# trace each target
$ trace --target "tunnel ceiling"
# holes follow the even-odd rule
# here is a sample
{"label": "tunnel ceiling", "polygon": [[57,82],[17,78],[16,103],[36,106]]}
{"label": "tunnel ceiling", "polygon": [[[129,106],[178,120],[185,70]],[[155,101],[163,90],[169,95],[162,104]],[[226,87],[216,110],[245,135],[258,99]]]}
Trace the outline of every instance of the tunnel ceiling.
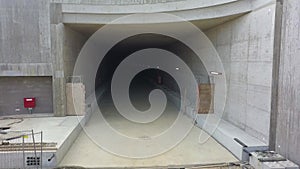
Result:
{"label": "tunnel ceiling", "polygon": [[[154,48],[168,51],[174,54],[182,60],[190,69],[198,82],[209,83],[209,76],[204,65],[195,52],[181,41],[165,35],[150,33],[143,33],[145,34],[140,34],[129,37],[119,42],[108,51],[102,60],[98,68],[97,75],[95,81],[95,92],[96,94],[104,88],[106,88],[106,93],[110,93],[106,97],[106,102],[113,103],[112,92],[112,80],[116,70],[128,56],[136,52],[146,49]],[[154,88],[158,88],[152,83],[158,83],[157,80],[158,76],[162,77],[163,85],[179,95],[181,92],[176,80],[167,72],[159,70],[160,63],[158,61],[158,68],[146,69],[143,71],[138,73],[131,82],[130,85],[129,95],[133,105],[140,111],[148,110],[150,105],[148,99],[149,94]],[[98,105],[101,110],[105,111],[105,105],[98,99]],[[176,64],[175,66],[171,60],[167,63],[176,70]],[[137,63],[133,63],[127,66],[132,67],[141,66]],[[114,104],[109,106],[113,109],[117,110]],[[201,76],[203,81],[196,78]],[[132,93],[137,93],[131,96]],[[170,102],[168,98],[168,105]],[[182,74],[185,76],[188,74]],[[133,103],[137,102],[137,104]]]}
{"label": "tunnel ceiling", "polygon": [[[236,14],[238,15],[233,15],[219,18],[209,19],[203,20],[191,21],[192,23],[203,31],[207,30],[216,26],[234,19],[239,17],[243,15],[244,14]],[[89,37],[104,25],[90,24],[64,24],[69,27],[75,31],[79,32],[88,37]],[[179,30],[181,31],[185,34],[184,30]]]}
{"label": "tunnel ceiling", "polygon": [[[194,75],[198,74],[208,78],[207,72],[201,60],[193,50],[180,41],[171,37],[163,35],[150,33],[145,33],[147,34],[142,34],[133,36],[123,40],[115,45],[106,55],[103,59],[98,69],[97,74],[96,81],[95,79],[96,85],[95,83],[96,88],[107,82],[110,82],[115,71],[118,66],[125,58],[129,56],[133,53],[143,49],[156,48],[166,50],[173,53],[182,59],[189,67],[194,74]],[[189,61],[189,60],[193,60],[193,65]],[[195,65],[197,65],[197,70],[195,69]]]}

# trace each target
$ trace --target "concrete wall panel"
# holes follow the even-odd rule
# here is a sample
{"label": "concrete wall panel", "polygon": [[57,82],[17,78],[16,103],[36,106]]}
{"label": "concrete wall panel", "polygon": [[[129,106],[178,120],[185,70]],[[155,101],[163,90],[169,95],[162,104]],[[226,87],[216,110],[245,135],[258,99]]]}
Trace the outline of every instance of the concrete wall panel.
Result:
{"label": "concrete wall panel", "polygon": [[0,63],[51,63],[50,52],[50,27],[49,8],[49,4],[44,0],[40,1],[32,0],[0,0],[0,21],[1,25],[0,38],[1,43],[0,48]]}
{"label": "concrete wall panel", "polygon": [[283,155],[299,164],[300,164],[299,152],[300,152],[300,112],[300,92],[299,88],[300,84],[300,66],[299,68],[300,62],[300,28],[299,30],[300,22],[300,0],[283,0],[283,10],[282,37],[280,60],[279,66],[279,70],[278,113],[277,121],[276,140],[276,150]]}
{"label": "concrete wall panel", "polygon": [[[271,3],[263,7],[241,17],[206,31],[206,33],[218,51],[226,71],[227,75],[226,74],[228,88],[227,101],[225,109],[224,119],[235,125],[245,131],[249,134],[259,139],[265,143],[268,143],[269,134],[270,116],[271,89],[272,75],[272,65],[274,37],[273,38],[275,17],[275,3]],[[224,46],[229,47],[229,49],[224,50]]]}
{"label": "concrete wall panel", "polygon": [[88,37],[86,37],[80,33],[73,30],[66,26],[64,28],[64,46],[63,50],[64,70],[65,75],[67,82],[69,79],[69,77],[73,75],[73,72],[76,61],[80,51],[81,51],[81,49],[85,43],[87,41]]}
{"label": "concrete wall panel", "polygon": [[271,87],[272,77],[272,62],[249,62],[248,65],[248,75],[247,73],[248,79],[248,84],[251,85],[263,86],[267,87]]}
{"label": "concrete wall panel", "polygon": [[233,124],[237,126],[242,129],[245,129],[246,121],[247,100],[245,97],[245,96],[247,93],[247,85],[245,84],[236,84],[232,83],[229,85],[229,89],[227,97],[227,104],[225,108],[225,119],[229,121]]}

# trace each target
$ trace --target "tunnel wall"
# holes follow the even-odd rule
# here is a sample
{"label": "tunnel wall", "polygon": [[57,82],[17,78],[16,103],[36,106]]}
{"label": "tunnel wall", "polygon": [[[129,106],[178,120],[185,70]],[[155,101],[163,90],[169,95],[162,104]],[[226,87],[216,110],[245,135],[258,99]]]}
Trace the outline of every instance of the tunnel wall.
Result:
{"label": "tunnel wall", "polygon": [[145,4],[149,4],[164,3],[173,2],[186,1],[184,0],[147,0],[149,1],[141,0],[116,0],[112,1],[104,0],[51,0],[51,2],[56,3],[65,3],[82,4],[99,5],[129,5],[138,4],[136,5]]}
{"label": "tunnel wall", "polygon": [[275,131],[276,141],[276,150],[283,155],[297,163],[300,164],[299,151],[300,153],[300,141],[299,143],[300,135],[300,128],[299,124],[300,118],[300,103],[299,105],[300,97],[300,66],[299,68],[300,62],[300,32],[299,28],[300,22],[300,0],[283,0],[283,15],[281,43],[280,61],[279,65],[278,96],[278,109],[277,126]]}
{"label": "tunnel wall", "polygon": [[[73,74],[73,72],[76,61],[77,58],[81,49],[87,40],[88,38],[83,35],[82,34],[71,29],[68,26],[64,26],[64,49],[63,53],[64,63],[64,72],[66,80],[66,82],[70,82],[71,79],[70,79]],[[77,81],[79,79],[74,79],[74,81]]]}
{"label": "tunnel wall", "polygon": [[227,100],[225,108],[224,119],[237,126],[251,135],[268,144],[269,133],[271,100],[272,73],[274,34],[275,10],[275,4],[271,4],[269,5],[254,11],[239,18],[206,31],[206,33],[216,48],[221,58],[225,69],[228,88],[227,96]]}
{"label": "tunnel wall", "polygon": [[[203,0],[50,0],[50,3],[58,3],[73,4],[94,5],[103,5],[108,6],[112,5],[117,6],[125,6],[138,5],[142,7],[144,5],[153,5],[158,4],[163,6],[159,7],[162,9],[172,7],[173,5],[177,6],[177,9],[184,8],[186,7],[184,6],[197,7],[205,7],[217,5],[220,5],[237,1],[240,1],[238,0],[209,0],[211,1]],[[258,1],[262,1],[260,0],[255,0]],[[196,6],[192,6],[195,5],[196,3]]]}
{"label": "tunnel wall", "polygon": [[[193,53],[191,51],[183,50],[183,48],[176,44],[172,44],[170,48],[174,48],[179,54],[183,56],[187,56],[185,59],[186,64],[187,64],[193,73],[198,84],[205,84],[209,83],[209,80],[208,73],[205,67],[201,61],[200,59],[199,61],[197,57],[193,57]],[[202,63],[199,63],[200,62]]]}

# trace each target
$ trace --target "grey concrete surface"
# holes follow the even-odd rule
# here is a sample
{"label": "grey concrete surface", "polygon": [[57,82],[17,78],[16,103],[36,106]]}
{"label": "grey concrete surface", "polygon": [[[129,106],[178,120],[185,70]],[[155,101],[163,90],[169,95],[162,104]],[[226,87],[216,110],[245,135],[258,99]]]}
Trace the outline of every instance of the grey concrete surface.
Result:
{"label": "grey concrete surface", "polygon": [[227,102],[225,109],[225,114],[224,118],[229,122],[234,124],[251,135],[268,144],[270,117],[272,70],[273,46],[274,40],[275,4],[273,3],[261,8],[232,21],[226,23],[205,32],[206,33],[216,48],[224,65],[228,87]]}
{"label": "grey concrete surface", "polygon": [[[214,27],[230,21],[235,19],[243,15],[244,14],[235,14],[237,15],[232,15],[224,17],[200,20],[191,21],[191,23],[192,23],[199,28],[204,31]],[[69,24],[64,24],[73,30],[79,32],[87,37],[89,37],[98,30],[104,26],[103,24],[76,24],[73,23]]]}
{"label": "grey concrete surface", "polygon": [[51,32],[52,54],[53,59],[52,61],[54,71],[53,80],[53,99],[56,104],[54,106],[54,114],[57,116],[64,116],[66,113],[66,96],[65,92],[66,82],[70,82],[72,78],[74,66],[78,55],[87,38],[81,34],[67,27],[60,23],[61,24],[51,24]]}
{"label": "grey concrete surface", "polygon": [[100,5],[98,4],[105,5],[124,5],[141,4],[149,4],[162,3],[166,3],[175,2],[186,1],[184,0],[147,0],[149,1],[141,0],[124,0],[126,1],[118,0],[113,1],[101,0],[51,0],[51,2],[56,3],[66,3],[79,4],[83,4]]}
{"label": "grey concrete surface", "polygon": [[64,34],[63,29],[64,31],[64,25],[62,24],[59,24],[55,25],[51,25],[51,46],[52,44],[51,52],[53,60],[52,59],[53,69],[53,77],[52,75],[53,81],[53,94],[54,110],[54,114],[57,116],[64,116],[66,113],[66,102],[65,87],[66,81],[64,73],[64,68],[63,51],[64,53],[63,46]]}
{"label": "grey concrete surface", "polygon": [[[244,144],[248,146],[248,148],[254,151],[263,151],[268,150],[268,146],[267,143],[264,143],[253,136],[247,133],[243,130],[235,126],[231,123],[225,120],[220,120],[222,121],[218,122],[218,116],[211,114],[209,118],[208,115],[207,115],[202,114],[197,116],[197,124],[202,130],[210,132],[210,128],[213,128],[214,123],[219,123],[215,131],[213,132],[212,137],[215,139],[235,156],[235,157],[241,161],[245,161],[247,160],[245,154],[244,147],[235,140],[236,138]],[[208,125],[206,124],[209,123]]]}
{"label": "grey concrete surface", "polygon": [[7,116],[21,114],[30,114],[28,110],[24,108],[23,99],[30,97],[36,97],[36,106],[31,113],[37,114],[46,113],[53,113],[52,88],[52,77],[0,77],[0,116]]}
{"label": "grey concrete surface", "polygon": [[162,12],[174,15],[182,18],[189,21],[196,20],[218,18],[249,12],[253,10],[258,9],[270,3],[275,2],[275,0],[215,0],[211,1],[199,0],[187,0],[181,1],[160,3],[160,1],[135,1],[135,3],[131,3],[131,1],[119,1],[122,3],[117,5],[114,3],[117,1],[103,3],[103,1],[92,1],[94,2],[86,1],[62,1],[58,0],[58,2],[63,2],[62,7],[63,18],[62,19],[64,23],[92,24],[96,23],[101,24],[109,23],[115,19],[129,14],[138,13],[143,13]]}
{"label": "grey concrete surface", "polygon": [[[269,139],[271,89],[274,46],[275,0],[214,0],[210,1],[204,0],[119,0],[115,1],[93,0],[0,0],[0,77],[11,77],[46,76],[52,78],[53,111],[56,116],[64,116],[66,111],[65,85],[72,71],[76,57],[80,49],[91,33],[81,34],[82,30],[90,29],[94,24],[104,24],[115,18],[136,12],[165,12],[179,16],[192,21],[197,25],[206,25],[206,33],[216,47],[220,55],[226,70],[226,76],[229,86],[228,99],[224,119],[267,144]],[[280,65],[277,129],[277,150],[288,157],[300,163],[298,158],[299,147],[298,116],[299,112],[298,95],[299,78],[297,76],[298,71],[299,21],[299,0],[283,0],[284,4]],[[76,29],[80,24],[91,23],[86,27]],[[1,99],[5,96],[1,89]],[[66,26],[63,22],[71,24]]]}
{"label": "grey concrete surface", "polygon": [[[133,7],[123,6],[113,6],[109,7],[105,6],[78,5],[70,4],[62,4],[63,22],[66,23],[89,24],[107,24],[121,17],[123,17],[129,14],[138,13],[154,13],[161,12],[166,13],[177,16],[187,21],[208,19],[225,17],[227,16],[240,14],[250,12],[252,9],[251,1],[244,0],[242,1],[235,1],[231,3],[225,3],[221,5],[215,5],[207,7],[199,8],[193,8],[189,10],[184,9],[180,6],[172,10],[165,9],[160,5],[156,7],[131,6]],[[129,21],[124,23],[128,24],[143,23],[153,23],[152,20],[148,20],[140,19],[142,20]],[[196,7],[198,5],[194,4]]]}
{"label": "grey concrete surface", "polygon": [[[134,159],[124,158],[117,156],[105,151],[98,146],[83,132],[79,136],[72,146],[59,166],[80,166],[93,168],[124,167],[146,167],[175,165],[176,166],[180,165],[180,166],[197,164],[196,165],[203,164],[201,165],[209,164],[225,162],[237,162],[238,160],[227,150],[212,138],[202,145],[197,143],[198,139],[201,129],[196,127],[195,127],[183,142],[182,142],[175,148],[168,152],[153,158],[147,159]],[[123,131],[129,130],[125,124]],[[133,148],[132,148],[132,151],[139,151]],[[121,142],[118,146],[122,146]]]}
{"label": "grey concrete surface", "polygon": [[65,79],[69,82],[70,82],[70,78],[73,74],[73,71],[77,57],[82,47],[88,39],[89,38],[79,32],[75,31],[71,29],[67,26],[64,26],[64,38],[63,42],[64,48],[63,46],[64,51],[63,55],[64,67],[64,74],[67,79]]}
{"label": "grey concrete surface", "polygon": [[[105,150],[98,145],[96,140],[83,130],[66,155],[59,166],[79,166],[91,168],[107,168],[126,167],[130,168],[137,167],[173,166],[196,165],[200,165],[236,162],[237,160],[233,155],[215,140],[212,137],[203,143],[199,143],[199,136],[202,131],[199,127],[194,126],[186,138],[171,150],[153,157],[140,159],[122,157],[118,155],[115,155]],[[122,134],[132,138],[141,139],[150,138],[156,136],[167,130],[172,124],[176,118],[178,109],[171,103],[169,103],[165,111],[160,118],[150,123],[144,124],[136,123],[129,121],[119,114],[113,106],[109,93],[106,93],[104,97],[98,103],[101,109],[101,111],[107,122],[111,127]],[[134,87],[138,89],[131,93],[133,104],[139,109],[145,109],[148,105],[142,93],[136,91],[144,90],[144,86],[140,84]],[[145,151],[146,150],[136,148],[135,145],[129,145],[125,142],[111,138],[110,142],[116,147],[122,150],[133,152]],[[99,116],[94,113],[85,127],[87,130],[92,129],[96,135],[99,129],[94,127],[101,123],[105,123],[99,119]],[[105,133],[97,134],[101,137],[110,137],[109,130]],[[164,140],[162,144],[166,144],[172,140]],[[156,148],[152,145],[154,150]],[[183,118],[188,118],[187,116]]]}
{"label": "grey concrete surface", "polygon": [[300,21],[300,1],[296,0],[283,0],[283,12],[282,33],[281,54],[279,68],[279,75],[278,106],[278,111],[276,135],[276,150],[283,155],[299,164],[300,164],[299,151],[300,153],[300,135],[299,131],[300,111],[299,101],[300,97],[300,92],[299,88],[300,84],[300,80],[299,76],[300,70],[300,57],[299,59],[300,51],[300,33],[299,29]]}
{"label": "grey concrete surface", "polygon": [[272,81],[272,89],[271,110],[270,123],[269,146],[270,150],[274,151],[276,146],[276,131],[278,112],[278,92],[279,82],[278,84],[279,78],[279,70],[281,46],[281,42],[282,38],[281,39],[282,31],[282,21],[283,5],[282,1],[277,1],[276,3],[275,24],[274,35],[275,33],[274,40],[274,44],[273,65],[273,69],[272,76],[273,74]]}
{"label": "grey concrete surface", "polygon": [[[117,1],[112,3],[111,1],[91,1],[87,0],[81,1],[63,1],[57,0],[49,1],[45,0],[39,1],[32,0],[28,1],[18,1],[14,0],[10,1],[5,0],[1,0],[1,15],[0,30],[1,34],[0,57],[0,76],[53,76],[53,102],[55,103],[53,109],[55,115],[60,116],[65,115],[65,83],[71,72],[77,54],[80,48],[84,43],[87,37],[82,36],[66,27],[61,23],[65,18],[61,12],[71,13],[73,9],[75,13],[90,12],[98,8],[97,6],[93,7],[88,5],[104,5],[103,12],[110,8],[120,12],[120,9],[132,13],[136,9],[154,10],[174,12],[178,10],[182,10],[186,13],[183,17],[189,20],[198,19],[192,17],[199,16],[203,16],[200,18],[211,18],[220,16],[206,10],[211,10],[223,12],[222,16],[229,16],[252,10],[250,1],[225,0],[203,1],[205,0],[169,1]],[[213,22],[222,23],[229,19],[222,20],[219,19],[207,21],[211,26]],[[204,11],[196,14],[188,10],[187,9],[191,9],[198,8]],[[105,14],[106,20],[109,18],[109,14]],[[85,23],[89,18],[84,18]],[[256,3],[263,0],[255,0]],[[75,21],[72,23],[78,23],[79,20]],[[236,13],[235,10],[242,10]],[[63,7],[58,3],[63,3]]]}
{"label": "grey concrete surface", "polygon": [[[26,116],[22,116],[12,116],[9,118],[0,118],[0,126],[9,126],[12,128],[7,131],[29,131],[33,130],[35,133],[43,131],[43,143],[53,144],[55,146],[50,150],[44,150],[43,155],[43,168],[52,168],[57,166],[57,165],[62,159],[82,129],[79,123],[83,118],[82,116],[55,117],[45,117],[36,115]],[[0,162],[4,163],[0,167],[7,166],[3,168],[8,168],[13,167],[7,161],[2,161],[9,156],[4,154],[4,158],[0,158]],[[13,152],[10,159],[12,161],[16,160],[20,157],[17,152]],[[39,143],[41,139],[40,134],[35,137],[37,143]],[[55,155],[53,159],[49,161],[48,160],[53,154]],[[30,138],[25,138],[25,142],[30,142]],[[21,168],[22,165],[17,166],[14,168]],[[15,141],[11,141],[12,143]]]}
{"label": "grey concrete surface", "polygon": [[13,1],[0,0],[0,13],[1,17],[0,26],[0,38],[1,43],[0,48],[0,64],[1,62],[0,71],[2,76],[10,76],[10,71],[14,71],[13,76],[31,75],[32,76],[44,74],[50,75],[52,71],[50,64],[52,61],[50,52],[50,32],[49,28],[50,24],[49,17],[49,5],[46,0],[40,1],[31,0],[29,1],[25,1],[11,0]]}

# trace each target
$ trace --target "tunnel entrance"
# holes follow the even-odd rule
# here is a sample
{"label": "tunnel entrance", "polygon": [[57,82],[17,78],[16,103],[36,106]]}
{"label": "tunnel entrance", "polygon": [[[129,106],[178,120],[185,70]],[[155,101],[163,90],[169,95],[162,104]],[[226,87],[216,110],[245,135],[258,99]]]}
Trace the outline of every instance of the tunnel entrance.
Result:
{"label": "tunnel entrance", "polygon": [[[111,48],[106,53],[98,66],[95,78],[89,78],[89,82],[94,82],[91,93],[95,93],[97,101],[97,107],[101,111],[91,115],[91,117],[84,129],[86,134],[79,136],[78,140],[78,144],[86,144],[85,148],[89,149],[94,157],[109,157],[105,162],[109,164],[116,159],[120,160],[128,154],[134,158],[145,158],[140,161],[146,161],[146,157],[136,157],[135,154],[146,152],[150,153],[161,150],[160,148],[172,150],[163,155],[178,159],[174,164],[198,164],[207,161],[209,156],[219,155],[218,160],[231,161],[235,159],[231,154],[214,140],[210,139],[206,142],[211,145],[210,148],[216,150],[211,155],[207,155],[205,145],[198,145],[199,134],[203,130],[194,124],[195,120],[186,114],[180,112],[188,106],[181,107],[181,102],[189,102],[180,96],[184,93],[180,88],[173,76],[166,71],[163,71],[162,66],[159,62],[154,67],[146,62],[141,65],[133,63],[128,67],[145,67],[149,66],[149,68],[137,73],[130,82],[129,89],[129,99],[134,108],[142,112],[147,111],[151,106],[150,93],[156,89],[160,90],[166,95],[167,103],[164,112],[156,119],[148,123],[140,123],[131,121],[120,113],[114,102],[112,91],[112,86],[113,78],[118,68],[124,60],[130,58],[133,54],[146,49],[159,49],[173,54],[186,65],[187,65],[197,83],[197,87],[203,85],[211,86],[211,77],[197,54],[192,49],[176,38],[156,33],[144,33],[128,37],[118,42]],[[114,133],[141,141],[152,141],[173,127],[173,125],[178,119],[182,120],[176,124],[182,124],[183,130],[180,125],[173,132],[178,133],[185,132],[181,136],[185,136],[187,129],[192,133],[187,139],[176,142],[178,138],[164,137],[158,145],[147,145],[142,148],[137,148],[130,141],[114,137]],[[169,65],[175,72],[180,72],[184,69],[176,64],[172,65],[172,60],[170,60]],[[72,152],[73,150],[77,151],[80,146],[75,144],[66,158],[73,157]],[[89,136],[96,145],[80,142],[87,139]],[[131,162],[126,161],[120,166],[132,166]],[[183,147],[174,147],[181,141],[183,141]],[[98,60],[96,55],[88,59],[93,63],[92,59]],[[198,96],[197,89],[191,95]],[[182,34],[186,34],[188,39],[189,33],[185,32]],[[160,159],[162,155],[158,155],[156,159]],[[115,157],[110,158],[109,152]],[[99,146],[104,149],[99,149],[94,146]],[[191,127],[183,126],[188,123]],[[166,163],[160,165],[169,165],[169,162]],[[184,154],[185,158],[179,158]],[[142,165],[154,165],[145,163]],[[112,31],[108,37],[115,32]],[[84,67],[84,69],[89,69],[89,67]],[[179,114],[185,114],[180,117]],[[121,151],[121,154],[115,153]],[[195,109],[190,112],[194,113]],[[211,104],[211,100],[207,101]],[[101,120],[98,120],[101,115]],[[173,144],[174,152],[172,149]]]}
{"label": "tunnel entrance", "polygon": [[[156,34],[142,34],[130,37],[120,42],[113,47],[106,55],[102,61],[98,69],[97,74],[95,81],[95,91],[99,90],[103,88],[107,88],[106,92],[111,92],[111,81],[114,73],[119,64],[127,57],[133,53],[140,50],[152,48],[156,48],[166,50],[172,52],[185,62],[189,67],[197,80],[198,84],[209,84],[210,82],[209,76],[203,64],[197,55],[188,47],[180,41],[176,39],[164,35]],[[149,92],[152,91],[151,89],[159,88],[163,90],[168,93],[175,95],[180,99],[180,91],[177,85],[175,80],[166,72],[161,71],[159,63],[157,65],[157,69],[152,69],[146,70],[138,74],[133,80],[131,84],[130,90],[130,94],[135,93],[139,93],[138,95],[130,95],[131,101],[137,100],[141,101],[143,99],[144,103],[139,102],[139,104],[145,105],[149,104],[147,100]],[[181,68],[173,65],[175,71],[180,71]],[[180,110],[180,100],[177,100],[178,103],[174,103]],[[133,102],[133,105],[137,108],[141,106]],[[99,101],[98,104],[101,109],[101,101]],[[138,99],[134,97],[135,96],[143,97]],[[133,66],[140,66],[133,63],[132,67]],[[144,108],[139,108],[145,111],[145,106]],[[112,101],[111,96],[108,100]],[[169,98],[168,101],[173,100]]]}
{"label": "tunnel entrance", "polygon": [[[258,139],[256,143],[264,148],[264,143],[268,143],[268,135],[269,125],[268,121],[270,90],[270,76],[272,68],[272,60],[266,60],[272,58],[272,38],[269,33],[273,30],[272,26],[274,13],[270,5],[260,9],[236,18],[231,18],[226,21],[220,18],[196,21],[190,21],[196,26],[204,31],[203,35],[207,38],[207,45],[204,43],[193,47],[199,56],[203,56],[198,52],[202,50],[204,55],[209,57],[215,54],[218,59],[212,60],[207,64],[204,59],[205,66],[210,65],[208,69],[209,75],[200,62],[192,56],[195,55],[178,41],[173,38],[164,36],[159,34],[151,33],[156,31],[143,32],[144,34],[135,35],[121,41],[108,51],[102,62],[95,68],[97,71],[95,78],[94,73],[88,81],[93,82],[93,86],[87,88],[96,91],[97,98],[103,96],[97,100],[97,106],[104,112],[105,118],[111,120],[110,123],[113,128],[122,133],[140,139],[151,139],[152,136],[160,132],[155,126],[165,130],[165,128],[159,125],[152,125],[150,128],[156,132],[148,130],[141,125],[131,124],[116,111],[111,111],[114,107],[113,100],[110,92],[113,87],[110,86],[116,69],[125,58],[143,49],[147,49],[156,48],[168,51],[176,55],[188,65],[192,71],[199,86],[200,91],[206,88],[214,93],[215,98],[209,100],[215,99],[216,103],[212,103],[214,110],[213,116],[194,114],[197,118],[198,126],[221,143],[239,158],[240,158],[242,150],[236,144],[234,137],[246,138],[243,142],[254,139]],[[158,72],[160,65],[158,64],[156,69],[152,67],[148,70],[137,74],[130,83],[129,95],[132,105],[137,109],[141,111],[147,110],[151,104],[148,98],[150,91],[157,88],[162,89],[167,93],[182,94],[176,87],[176,83],[171,79],[166,72]],[[79,25],[73,24],[66,24],[74,30],[86,35],[87,38],[103,25],[95,25],[98,23],[93,22],[87,24],[75,22]],[[184,29],[177,28],[176,24],[161,22],[167,33],[171,28],[171,32],[181,37],[186,34],[188,40],[192,39],[196,41],[201,38],[189,36],[189,32]],[[257,30],[257,17],[261,17],[261,12],[270,17],[266,21],[270,27],[261,34]],[[172,113],[167,111],[164,115],[170,115],[183,107],[176,105],[176,99],[168,99],[168,104]],[[111,26],[122,25],[118,32],[123,32],[123,28],[129,22],[125,22]],[[107,42],[117,32],[108,31]],[[119,143],[123,145],[123,142],[116,139],[107,142]],[[91,118],[92,126],[98,122],[95,118]],[[170,124],[175,120],[170,116],[163,119],[169,119]],[[259,48],[260,44],[265,44],[266,40],[270,44]],[[101,89],[105,89],[105,94],[98,93]],[[182,69],[174,65],[174,69],[179,71]],[[101,134],[111,134],[101,130]],[[130,34],[132,35],[129,28],[125,32]],[[214,51],[209,54],[205,53],[212,50],[213,47]],[[206,151],[203,146],[200,151]],[[158,120],[154,122],[164,124]],[[258,70],[263,70],[261,75]],[[218,130],[217,134],[213,135],[216,130]],[[263,99],[255,99],[258,96]],[[193,140],[188,143],[196,143]],[[127,36],[116,36],[119,37],[129,37]],[[207,97],[204,93],[202,97]],[[265,102],[257,103],[262,100]],[[108,42],[111,48],[111,42]],[[212,127],[213,123],[217,125]],[[100,56],[104,56],[102,52]],[[208,124],[205,128],[204,124]],[[171,156],[175,156],[173,152]],[[198,162],[200,158],[196,158]]]}

